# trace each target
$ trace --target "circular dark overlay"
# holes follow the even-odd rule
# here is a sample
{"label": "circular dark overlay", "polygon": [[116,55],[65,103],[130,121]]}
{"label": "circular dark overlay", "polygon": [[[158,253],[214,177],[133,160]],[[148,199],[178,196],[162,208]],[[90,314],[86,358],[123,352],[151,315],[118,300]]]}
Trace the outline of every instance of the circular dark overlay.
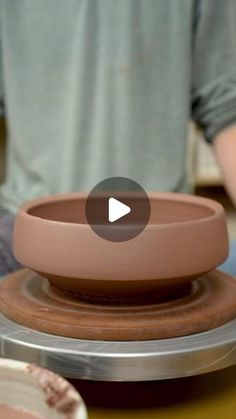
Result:
{"label": "circular dark overlay", "polygon": [[[143,231],[149,220],[151,208],[148,196],[144,189],[137,183],[130,179],[122,177],[111,177],[99,182],[90,192],[86,201],[86,212],[87,222],[95,233],[105,239],[114,242],[120,242],[129,240],[135,237]],[[122,215],[122,212],[126,205],[130,209],[129,213]],[[121,216],[113,221],[109,221],[113,216],[117,216]]]}

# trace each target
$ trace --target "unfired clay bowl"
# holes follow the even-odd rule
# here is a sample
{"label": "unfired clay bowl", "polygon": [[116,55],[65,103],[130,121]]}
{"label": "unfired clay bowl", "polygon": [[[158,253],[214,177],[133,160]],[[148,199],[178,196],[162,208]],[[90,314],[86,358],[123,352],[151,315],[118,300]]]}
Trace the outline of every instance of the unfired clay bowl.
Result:
{"label": "unfired clay bowl", "polygon": [[87,195],[83,194],[58,195],[39,199],[25,203],[19,211],[16,219],[14,233],[14,253],[19,262],[44,276],[48,278],[52,284],[62,289],[89,295],[132,295],[132,293],[143,293],[188,282],[199,275],[215,268],[226,259],[228,252],[228,239],[224,211],[221,205],[212,200],[183,194],[167,193],[150,193],[151,211],[150,221],[141,234],[131,240],[122,242],[110,242],[96,235],[86,221],[85,204]]}
{"label": "unfired clay bowl", "polygon": [[[85,406],[78,392],[65,380],[52,372],[33,365],[22,362],[6,359],[0,359],[0,414],[2,418],[2,410],[12,408],[19,409],[19,413],[23,411],[28,412],[38,417],[47,419],[86,419],[87,415]],[[7,411],[7,416],[12,412]],[[6,412],[4,411],[4,417],[6,416]]]}

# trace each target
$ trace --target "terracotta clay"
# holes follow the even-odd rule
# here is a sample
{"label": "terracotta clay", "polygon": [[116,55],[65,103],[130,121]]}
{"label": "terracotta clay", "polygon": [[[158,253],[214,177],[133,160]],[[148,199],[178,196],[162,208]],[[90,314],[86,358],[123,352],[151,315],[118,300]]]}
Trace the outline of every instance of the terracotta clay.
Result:
{"label": "terracotta clay", "polygon": [[161,299],[166,287],[170,287],[189,282],[200,275],[213,269],[226,259],[228,252],[228,239],[223,208],[217,203],[208,199],[181,194],[167,193],[150,193],[151,211],[150,221],[142,233],[133,239],[125,242],[111,242],[103,239],[95,234],[86,221],[85,212],[86,194],[60,195],[40,199],[24,204],[17,215],[14,233],[14,251],[17,259],[24,265],[48,278],[52,284],[63,290],[94,299],[109,297],[115,299],[147,297],[158,290]]}
{"label": "terracotta clay", "polygon": [[234,279],[217,271],[208,272],[212,270],[226,259],[228,252],[228,238],[223,208],[216,202],[207,199],[182,194],[162,193],[150,193],[151,213],[148,224],[141,234],[130,240],[121,242],[111,242],[97,236],[87,223],[85,213],[86,194],[59,195],[36,200],[24,204],[17,215],[14,232],[14,251],[18,260],[30,269],[24,269],[8,276],[0,285],[1,312],[14,321],[34,329],[53,334],[78,338],[102,340],[143,340],[167,338],[187,335],[204,331],[217,327],[233,319],[236,315],[236,283]]}
{"label": "terracotta clay", "polygon": [[236,281],[229,276],[218,271],[211,272],[195,280],[190,288],[182,290],[183,294],[164,302],[153,304],[115,306],[113,305],[88,303],[82,301],[77,298],[69,298],[49,285],[48,281],[29,270],[24,269],[8,276],[0,285],[0,304],[1,312],[14,321],[34,329],[47,333],[77,338],[111,340],[143,340],[181,336],[205,331],[219,326],[233,319],[236,315]]}

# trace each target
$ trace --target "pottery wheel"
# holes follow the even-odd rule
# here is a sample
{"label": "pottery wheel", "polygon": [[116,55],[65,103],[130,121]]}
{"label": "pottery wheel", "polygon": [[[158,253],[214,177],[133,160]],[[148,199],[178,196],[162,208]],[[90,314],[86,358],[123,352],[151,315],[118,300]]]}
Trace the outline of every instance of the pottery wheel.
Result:
{"label": "pottery wheel", "polygon": [[50,369],[59,374],[68,378],[102,381],[126,381],[130,382],[160,380],[197,375],[228,367],[236,363],[236,319],[218,328],[205,332],[178,338],[130,342],[76,339],[42,333],[25,327],[13,322],[0,313],[0,356],[37,364],[42,367]]}
{"label": "pottery wheel", "polygon": [[189,294],[171,301],[156,304],[133,306],[114,306],[93,304],[64,296],[52,288],[46,279],[27,269],[22,269],[6,277],[0,285],[0,301],[2,314],[17,323],[39,331],[55,335],[75,338],[114,341],[140,341],[156,339],[163,339],[194,334],[215,328],[228,322],[236,317],[236,281],[229,276],[218,271],[211,272],[193,281],[191,290]]}

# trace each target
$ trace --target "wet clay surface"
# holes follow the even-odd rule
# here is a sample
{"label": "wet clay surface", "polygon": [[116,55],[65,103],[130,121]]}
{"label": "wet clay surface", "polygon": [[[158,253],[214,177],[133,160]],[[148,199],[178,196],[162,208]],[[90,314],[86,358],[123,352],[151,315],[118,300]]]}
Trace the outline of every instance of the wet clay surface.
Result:
{"label": "wet clay surface", "polygon": [[7,405],[0,404],[0,418],[5,419],[43,419],[43,417],[31,413],[16,407],[14,407]]}
{"label": "wet clay surface", "polygon": [[193,282],[190,292],[181,297],[160,303],[122,306],[88,303],[75,298],[70,298],[54,290],[46,280],[28,269],[24,269],[7,276],[0,286],[0,296],[1,312],[14,321],[36,330],[52,334],[78,338],[102,340],[144,340],[174,337],[192,334],[208,330],[220,326],[236,317],[236,280],[218,271],[214,271],[203,276]]}
{"label": "wet clay surface", "polygon": [[56,375],[52,372],[48,370],[39,367],[33,364],[29,364],[27,367],[27,372],[36,380],[43,391],[45,395],[45,399],[47,404],[50,408],[56,409],[58,413],[65,415],[65,418],[72,419],[77,409],[81,403],[81,400],[79,394],[75,392],[74,388],[66,381],[60,376]]}

